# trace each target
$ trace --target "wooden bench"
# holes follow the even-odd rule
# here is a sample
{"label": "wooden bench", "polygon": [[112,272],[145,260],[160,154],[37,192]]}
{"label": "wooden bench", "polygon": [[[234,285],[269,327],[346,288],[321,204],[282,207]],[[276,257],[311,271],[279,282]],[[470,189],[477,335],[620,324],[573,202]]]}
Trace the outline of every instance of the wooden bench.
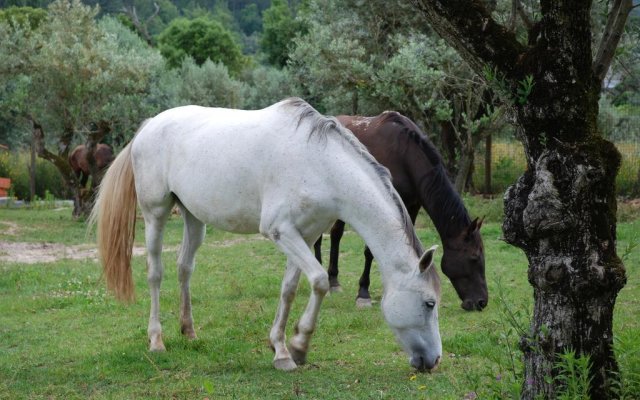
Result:
{"label": "wooden bench", "polygon": [[0,178],[0,197],[6,197],[8,196],[8,192],[11,186],[11,179],[7,178]]}

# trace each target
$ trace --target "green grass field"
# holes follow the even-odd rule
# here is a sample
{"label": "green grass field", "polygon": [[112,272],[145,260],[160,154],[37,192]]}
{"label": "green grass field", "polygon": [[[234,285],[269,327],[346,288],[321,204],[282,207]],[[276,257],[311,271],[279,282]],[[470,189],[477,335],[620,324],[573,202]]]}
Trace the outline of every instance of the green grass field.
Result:
{"label": "green grass field", "polygon": [[[19,263],[9,260],[0,261],[0,399],[156,399],[452,399],[475,398],[509,398],[518,390],[520,369],[517,324],[527,326],[532,290],[526,279],[527,263],[523,253],[501,241],[500,204],[467,198],[474,215],[490,215],[483,227],[490,301],[485,312],[464,312],[450,282],[443,278],[443,296],[440,311],[440,327],[443,340],[443,361],[435,373],[415,374],[378,310],[382,287],[377,273],[373,275],[372,292],[375,303],[372,309],[357,309],[354,304],[358,278],[363,264],[363,241],[354,233],[348,231],[342,241],[341,281],[345,291],[325,298],[307,364],[292,373],[279,372],[271,367],[272,355],[267,338],[276,306],[285,259],[270,242],[257,235],[239,236],[208,229],[207,237],[197,256],[197,265],[192,281],[193,310],[198,340],[189,342],[179,334],[177,277],[175,271],[176,249],[181,238],[182,220],[174,215],[169,222],[165,242],[165,276],[161,301],[166,353],[148,353],[146,331],[149,308],[143,255],[134,257],[137,302],[128,306],[116,302],[105,290],[98,263],[91,259],[60,259],[54,262]],[[640,390],[640,317],[640,251],[629,246],[640,241],[640,218],[619,223],[619,255],[625,254],[629,281],[619,295],[614,319],[618,356],[628,392]],[[85,224],[71,219],[71,210],[24,210],[0,209],[0,242],[44,242],[86,246]],[[438,242],[435,232],[423,216],[417,228],[425,247]],[[308,299],[308,285],[303,281],[291,317],[297,319]],[[138,223],[136,246],[143,246],[142,220]],[[327,259],[329,245],[326,239],[323,250]],[[512,314],[516,322],[509,322],[506,314]]]}

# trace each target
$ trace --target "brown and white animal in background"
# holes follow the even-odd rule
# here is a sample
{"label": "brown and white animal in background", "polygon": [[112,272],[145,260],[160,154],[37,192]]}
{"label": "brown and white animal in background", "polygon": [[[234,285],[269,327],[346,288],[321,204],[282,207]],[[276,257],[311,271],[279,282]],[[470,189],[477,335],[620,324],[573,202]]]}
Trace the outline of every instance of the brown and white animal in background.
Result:
{"label": "brown and white animal in background", "polygon": [[[85,145],[81,144],[74,148],[68,157],[69,163],[74,173],[80,182],[81,186],[85,186],[91,173],[88,158],[88,151]],[[104,169],[110,165],[114,158],[112,149],[108,144],[100,143],[96,145],[94,153],[95,164],[98,171]]]}

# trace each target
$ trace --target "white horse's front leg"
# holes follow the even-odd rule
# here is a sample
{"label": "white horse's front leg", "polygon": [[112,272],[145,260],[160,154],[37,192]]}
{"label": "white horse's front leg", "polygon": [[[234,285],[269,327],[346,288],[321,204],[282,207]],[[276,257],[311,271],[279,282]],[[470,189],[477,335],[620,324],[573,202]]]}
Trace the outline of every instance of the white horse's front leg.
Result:
{"label": "white horse's front leg", "polygon": [[282,283],[279,304],[270,334],[270,342],[275,354],[273,364],[276,369],[288,371],[296,368],[296,364],[293,360],[286,346],[286,337],[285,330],[291,306],[295,297],[301,270],[290,262],[288,262],[284,277]]}
{"label": "white horse's front leg", "polygon": [[[288,257],[287,275],[291,267],[296,266],[305,273],[310,283],[312,291],[306,308],[295,329],[295,334],[290,343],[288,352],[298,366],[305,363],[311,337],[316,327],[317,318],[323,298],[329,290],[329,282],[327,273],[318,262],[311,251],[310,244],[305,241],[295,229],[288,229],[274,230],[270,236]],[[283,295],[281,304],[286,300]],[[283,281],[283,290],[286,283]]]}

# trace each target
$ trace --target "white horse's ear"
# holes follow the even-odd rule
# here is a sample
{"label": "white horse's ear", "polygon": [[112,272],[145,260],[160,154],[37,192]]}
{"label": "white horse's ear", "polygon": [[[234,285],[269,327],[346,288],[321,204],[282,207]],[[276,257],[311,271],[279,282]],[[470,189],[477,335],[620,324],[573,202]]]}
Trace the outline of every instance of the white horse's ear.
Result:
{"label": "white horse's ear", "polygon": [[419,268],[421,273],[422,273],[428,269],[433,265],[433,257],[438,247],[438,245],[434,245],[425,252],[420,259],[419,264]]}

